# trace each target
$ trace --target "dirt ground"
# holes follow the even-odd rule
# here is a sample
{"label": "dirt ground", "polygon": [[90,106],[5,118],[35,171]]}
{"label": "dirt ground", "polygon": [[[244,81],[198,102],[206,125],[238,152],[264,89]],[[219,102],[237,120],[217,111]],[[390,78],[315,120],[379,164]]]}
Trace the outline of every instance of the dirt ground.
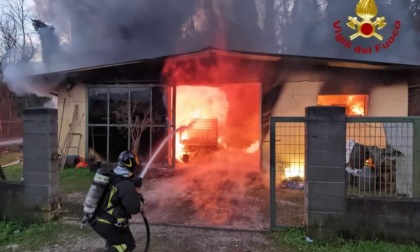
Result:
{"label": "dirt ground", "polygon": [[[258,232],[234,231],[199,228],[166,226],[160,225],[153,225],[151,228],[151,235],[150,252],[219,252],[265,252],[276,251],[280,252],[287,251],[277,247],[270,239],[266,238],[264,234]],[[71,239],[63,239],[63,242],[58,245],[41,249],[39,252],[56,252],[79,251],[100,251],[104,246],[104,241],[98,235],[93,234],[85,237],[71,237]],[[134,224],[130,226],[136,239],[137,245],[136,251],[144,251],[145,241],[145,227],[141,224]]]}
{"label": "dirt ground", "polygon": [[[244,230],[269,230],[269,195],[267,174],[261,172],[257,166],[243,166],[237,162],[243,163],[242,159],[237,161],[231,157],[225,159],[223,167],[216,163],[200,166],[196,164],[175,169],[155,168],[151,169],[144,180],[141,191],[145,199],[145,211],[151,224],[167,224],[200,227],[226,228]],[[67,211],[66,216],[82,216],[81,208],[86,192],[63,195],[62,199],[64,211]],[[138,221],[138,217],[134,217],[133,222]]]}
{"label": "dirt ground", "polygon": [[[242,160],[237,162],[234,158],[225,158],[224,166],[208,164],[204,167],[193,165],[186,165],[176,170],[162,168],[152,169],[145,178],[141,191],[146,199],[145,210],[150,223],[152,235],[151,251],[163,251],[180,252],[195,251],[199,252],[214,251],[244,252],[249,251],[284,251],[279,248],[261,232],[269,230],[269,199],[268,178],[267,174],[260,171],[258,167],[244,166]],[[94,251],[94,249],[103,247],[104,241],[93,235],[94,238],[78,237],[72,242],[62,244],[42,251]],[[79,220],[82,216],[81,207],[86,192],[68,194],[63,196],[63,208],[68,219]],[[131,221],[133,232],[137,239],[139,248],[144,248],[144,237],[145,229],[140,215],[135,215]]]}

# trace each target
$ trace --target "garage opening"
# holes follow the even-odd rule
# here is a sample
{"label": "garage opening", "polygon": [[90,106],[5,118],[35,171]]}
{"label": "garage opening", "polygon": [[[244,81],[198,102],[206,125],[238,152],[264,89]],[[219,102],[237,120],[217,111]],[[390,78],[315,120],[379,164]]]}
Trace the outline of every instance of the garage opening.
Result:
{"label": "garage opening", "polygon": [[234,83],[236,84],[200,85],[180,85],[176,87],[176,128],[186,124],[192,126],[176,135],[176,178],[180,187],[177,201],[180,205],[174,206],[177,217],[172,219],[193,225],[241,228],[254,228],[261,229],[265,223],[258,217],[267,205],[255,202],[266,199],[267,191],[263,189],[265,183],[261,175],[260,162],[260,112],[260,83]]}

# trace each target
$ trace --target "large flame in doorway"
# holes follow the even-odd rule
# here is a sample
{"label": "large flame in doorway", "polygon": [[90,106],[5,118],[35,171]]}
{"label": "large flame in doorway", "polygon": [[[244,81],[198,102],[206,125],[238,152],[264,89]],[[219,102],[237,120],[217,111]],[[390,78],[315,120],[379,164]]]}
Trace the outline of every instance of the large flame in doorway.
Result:
{"label": "large flame in doorway", "polygon": [[[225,124],[229,106],[226,94],[217,87],[205,86],[193,86],[183,85],[177,87],[176,94],[177,94],[176,115],[176,126],[177,128],[183,125],[189,125],[197,119],[211,119],[215,118],[218,119],[219,127],[223,128]],[[185,152],[183,141],[189,139],[188,131],[177,133],[176,140],[176,158],[180,161],[182,161],[182,157]],[[218,143],[223,144],[222,140],[219,136]]]}
{"label": "large flame in doorway", "polygon": [[182,203],[182,211],[185,211],[184,205],[190,206],[194,211],[193,215],[198,219],[216,225],[229,225],[241,219],[243,215],[242,208],[250,212],[247,194],[258,187],[261,193],[266,194],[260,188],[266,186],[267,177],[261,175],[259,144],[261,128],[261,99],[260,94],[261,90],[259,82],[240,82],[245,78],[256,80],[257,68],[253,65],[245,65],[237,58],[228,58],[212,54],[209,55],[167,59],[163,72],[167,82],[175,87],[176,101],[175,114],[176,127],[196,122],[193,126],[176,136],[176,157],[181,160],[188,142],[192,139],[195,127],[204,121],[217,120],[217,150],[203,148],[200,152],[189,151],[190,159],[188,164],[178,164],[177,168],[181,175],[176,177],[181,180],[165,191],[165,195],[176,193],[177,201]]}

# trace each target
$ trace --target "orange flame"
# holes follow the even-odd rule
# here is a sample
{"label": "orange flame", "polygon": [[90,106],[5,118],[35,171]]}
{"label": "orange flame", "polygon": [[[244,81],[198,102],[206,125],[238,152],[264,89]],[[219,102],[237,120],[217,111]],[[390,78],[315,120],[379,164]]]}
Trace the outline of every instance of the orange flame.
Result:
{"label": "orange flame", "polygon": [[347,115],[352,116],[364,116],[367,114],[366,107],[367,99],[367,95],[322,95],[318,96],[318,104],[321,106],[341,106],[346,107],[346,111]]}
{"label": "orange flame", "polygon": [[347,108],[349,109],[348,115],[352,115],[365,116],[365,110],[363,102],[364,102],[364,99],[357,99],[353,96],[348,96],[347,104]]}
{"label": "orange flame", "polygon": [[[220,126],[221,125],[225,124],[229,105],[227,99],[226,94],[216,87],[202,86],[191,86],[183,85],[177,87],[176,122],[176,127],[179,127],[183,125],[188,125],[194,121],[194,119],[210,119],[217,118]],[[183,132],[178,133],[176,137],[176,158],[180,161],[182,161],[182,156],[185,154],[183,141],[189,139],[188,130]],[[218,141],[221,141],[220,137]]]}
{"label": "orange flame", "polygon": [[176,136],[176,156],[178,160],[182,160],[182,156],[187,153],[190,155],[190,164],[184,164],[178,163],[178,169],[182,169],[182,179],[190,185],[182,195],[180,200],[188,201],[196,211],[197,217],[208,221],[214,224],[228,224],[241,207],[237,205],[247,200],[246,191],[249,186],[250,174],[260,174],[259,152],[260,126],[260,88],[259,83],[238,83],[238,79],[247,76],[254,75],[251,81],[256,79],[256,71],[255,66],[244,67],[239,59],[226,58],[216,54],[187,57],[168,59],[165,64],[163,74],[169,84],[176,86],[176,127],[189,124],[196,119],[217,119],[218,124],[216,150],[210,149],[204,149],[197,153],[187,151],[186,140],[192,140],[194,125]]}

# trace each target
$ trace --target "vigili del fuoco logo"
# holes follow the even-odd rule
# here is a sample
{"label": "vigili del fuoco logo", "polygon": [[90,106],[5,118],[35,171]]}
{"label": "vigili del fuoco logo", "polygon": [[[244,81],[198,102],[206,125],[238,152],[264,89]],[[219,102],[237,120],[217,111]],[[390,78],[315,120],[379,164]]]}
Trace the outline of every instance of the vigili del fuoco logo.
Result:
{"label": "vigili del fuoco logo", "polygon": [[[356,53],[363,54],[367,54],[378,53],[390,47],[395,41],[398,36],[401,25],[400,21],[395,21],[393,28],[392,34],[382,34],[381,30],[388,25],[386,18],[383,16],[378,16],[378,9],[375,0],[360,0],[356,7],[355,12],[358,17],[349,16],[346,25],[355,32],[348,37],[342,34],[342,29],[340,25],[340,20],[337,20],[333,25],[335,32],[335,40],[346,48],[351,49]],[[358,46],[356,41],[359,39],[373,39],[378,41],[375,45],[367,47]],[[387,35],[386,39],[383,37]]]}

